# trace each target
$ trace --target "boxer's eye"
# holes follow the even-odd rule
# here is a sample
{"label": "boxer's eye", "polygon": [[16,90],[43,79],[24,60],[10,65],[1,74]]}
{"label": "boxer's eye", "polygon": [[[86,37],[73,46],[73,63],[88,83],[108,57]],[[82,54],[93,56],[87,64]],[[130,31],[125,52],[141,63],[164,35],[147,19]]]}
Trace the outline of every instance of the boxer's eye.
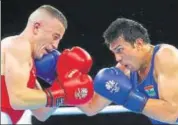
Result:
{"label": "boxer's eye", "polygon": [[118,47],[115,49],[115,53],[122,53],[122,52],[124,48],[122,47]]}
{"label": "boxer's eye", "polygon": [[60,37],[60,35],[58,34],[54,34],[53,37],[54,40],[58,40]]}
{"label": "boxer's eye", "polygon": [[54,36],[53,37],[54,40],[56,40],[60,38],[56,35]]}

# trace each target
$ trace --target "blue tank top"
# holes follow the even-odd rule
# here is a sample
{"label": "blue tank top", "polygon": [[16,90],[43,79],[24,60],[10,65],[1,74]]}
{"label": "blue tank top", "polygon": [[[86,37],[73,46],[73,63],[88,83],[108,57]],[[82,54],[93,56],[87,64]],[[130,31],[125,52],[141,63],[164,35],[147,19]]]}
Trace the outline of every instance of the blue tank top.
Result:
{"label": "blue tank top", "polygon": [[[157,51],[159,50],[160,46],[161,45],[157,45],[157,47],[156,45],[153,51],[153,54],[151,60],[151,64],[150,69],[147,75],[143,81],[142,79],[142,82],[138,84],[138,76],[137,72],[131,72],[130,75],[130,79],[133,84],[134,88],[141,92],[145,94],[148,98],[159,99],[158,90],[157,84],[155,80],[153,75],[154,67],[154,58]],[[154,119],[150,119],[153,124],[166,124],[168,123],[164,123],[154,120]]]}

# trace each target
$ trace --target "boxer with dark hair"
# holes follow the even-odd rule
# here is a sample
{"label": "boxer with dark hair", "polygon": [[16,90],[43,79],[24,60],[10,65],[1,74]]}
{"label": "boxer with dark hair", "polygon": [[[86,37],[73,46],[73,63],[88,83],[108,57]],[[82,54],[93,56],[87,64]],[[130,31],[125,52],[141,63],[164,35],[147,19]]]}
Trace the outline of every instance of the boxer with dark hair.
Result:
{"label": "boxer with dark hair", "polygon": [[136,21],[124,18],[119,18],[114,21],[111,24],[104,33],[103,37],[104,37],[106,43],[115,56],[116,60],[119,63],[113,67],[107,67],[100,70],[97,74],[94,80],[94,89],[96,93],[91,101],[87,104],[80,106],[81,110],[85,112],[89,115],[93,115],[97,113],[106,106],[113,102],[126,108],[136,113],[141,113],[150,118],[153,124],[168,124],[166,123],[175,124],[178,122],[178,49],[172,45],[166,44],[162,44],[154,46],[150,43],[150,39],[146,28],[142,25]]}

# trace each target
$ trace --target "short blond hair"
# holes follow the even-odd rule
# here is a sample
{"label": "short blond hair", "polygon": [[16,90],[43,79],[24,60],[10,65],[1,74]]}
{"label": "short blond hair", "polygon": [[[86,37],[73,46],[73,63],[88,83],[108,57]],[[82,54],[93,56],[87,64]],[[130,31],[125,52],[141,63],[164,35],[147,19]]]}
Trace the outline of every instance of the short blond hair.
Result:
{"label": "short blond hair", "polygon": [[51,15],[60,21],[63,25],[66,30],[68,26],[66,17],[65,17],[63,13],[56,8],[50,5],[43,5],[38,8],[36,9],[39,10],[41,9],[46,11]]}

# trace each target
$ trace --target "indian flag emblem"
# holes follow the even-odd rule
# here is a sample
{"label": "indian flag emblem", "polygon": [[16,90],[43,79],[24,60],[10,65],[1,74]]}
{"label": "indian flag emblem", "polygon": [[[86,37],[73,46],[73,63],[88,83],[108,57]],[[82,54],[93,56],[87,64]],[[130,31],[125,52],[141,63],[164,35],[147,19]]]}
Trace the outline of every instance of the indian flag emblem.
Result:
{"label": "indian flag emblem", "polygon": [[156,93],[154,89],[153,85],[151,85],[144,87],[144,88],[146,92],[149,96],[156,96]]}

